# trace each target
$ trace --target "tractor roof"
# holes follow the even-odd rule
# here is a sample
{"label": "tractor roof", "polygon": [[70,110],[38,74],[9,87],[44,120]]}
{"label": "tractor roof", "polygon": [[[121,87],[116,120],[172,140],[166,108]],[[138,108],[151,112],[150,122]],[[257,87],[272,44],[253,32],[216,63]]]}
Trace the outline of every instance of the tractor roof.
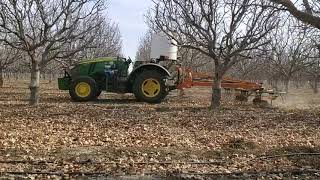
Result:
{"label": "tractor roof", "polygon": [[88,64],[100,62],[106,62],[115,61],[113,60],[117,59],[117,57],[98,57],[100,58],[96,58],[84,60],[79,63],[80,64]]}

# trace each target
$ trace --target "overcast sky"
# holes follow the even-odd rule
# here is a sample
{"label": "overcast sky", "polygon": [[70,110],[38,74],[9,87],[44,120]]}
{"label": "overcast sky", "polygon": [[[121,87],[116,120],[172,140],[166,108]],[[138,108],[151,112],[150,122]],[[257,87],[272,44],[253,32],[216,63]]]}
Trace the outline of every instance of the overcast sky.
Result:
{"label": "overcast sky", "polygon": [[118,23],[121,31],[123,43],[123,53],[125,57],[129,56],[134,60],[139,43],[139,39],[146,33],[147,27],[145,23],[145,19],[144,15],[145,15],[148,9],[152,4],[152,0],[109,0],[108,13],[110,19],[114,22]]}

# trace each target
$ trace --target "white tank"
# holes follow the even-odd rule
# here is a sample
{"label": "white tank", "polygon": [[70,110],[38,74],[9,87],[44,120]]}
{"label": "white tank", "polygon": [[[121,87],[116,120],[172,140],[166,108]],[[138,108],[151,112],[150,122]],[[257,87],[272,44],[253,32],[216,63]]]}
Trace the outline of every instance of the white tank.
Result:
{"label": "white tank", "polygon": [[170,58],[168,59],[177,60],[177,56],[178,50],[177,43],[175,40],[171,39],[162,33],[155,33],[152,35],[151,48],[151,58],[154,59],[161,57],[159,56],[165,56]]}

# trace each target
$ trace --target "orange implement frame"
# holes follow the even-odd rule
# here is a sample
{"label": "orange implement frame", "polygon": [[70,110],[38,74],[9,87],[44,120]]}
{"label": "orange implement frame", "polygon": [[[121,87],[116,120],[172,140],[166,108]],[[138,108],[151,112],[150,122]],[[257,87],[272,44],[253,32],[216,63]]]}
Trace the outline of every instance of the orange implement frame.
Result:
{"label": "orange implement frame", "polygon": [[[204,73],[194,72],[189,69],[184,70],[185,74],[181,83],[177,85],[177,89],[179,89],[190,88],[194,86],[207,87],[211,87],[213,84],[213,78],[211,75]],[[221,83],[222,88],[227,89],[235,89],[245,91],[259,91],[263,90],[262,85],[263,84],[251,82],[248,81],[236,80],[229,78],[223,78],[222,82]]]}

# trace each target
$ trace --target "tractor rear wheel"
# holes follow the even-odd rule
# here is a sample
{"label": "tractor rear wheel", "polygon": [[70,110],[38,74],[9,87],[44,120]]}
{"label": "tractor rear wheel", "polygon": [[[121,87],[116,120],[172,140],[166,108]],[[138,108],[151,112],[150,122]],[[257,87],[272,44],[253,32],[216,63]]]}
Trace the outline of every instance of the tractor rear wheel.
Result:
{"label": "tractor rear wheel", "polygon": [[138,100],[150,103],[159,103],[166,97],[167,93],[167,92],[164,80],[165,77],[160,73],[156,71],[146,71],[137,75],[133,87],[133,92]]}
{"label": "tractor rear wheel", "polygon": [[98,91],[97,86],[95,80],[89,77],[80,77],[72,81],[71,86],[69,91],[70,97],[71,95],[72,100],[80,102],[84,102],[89,101],[96,99]]}
{"label": "tractor rear wheel", "polygon": [[102,91],[103,90],[98,89],[97,92],[96,97],[99,97],[101,95]]}

